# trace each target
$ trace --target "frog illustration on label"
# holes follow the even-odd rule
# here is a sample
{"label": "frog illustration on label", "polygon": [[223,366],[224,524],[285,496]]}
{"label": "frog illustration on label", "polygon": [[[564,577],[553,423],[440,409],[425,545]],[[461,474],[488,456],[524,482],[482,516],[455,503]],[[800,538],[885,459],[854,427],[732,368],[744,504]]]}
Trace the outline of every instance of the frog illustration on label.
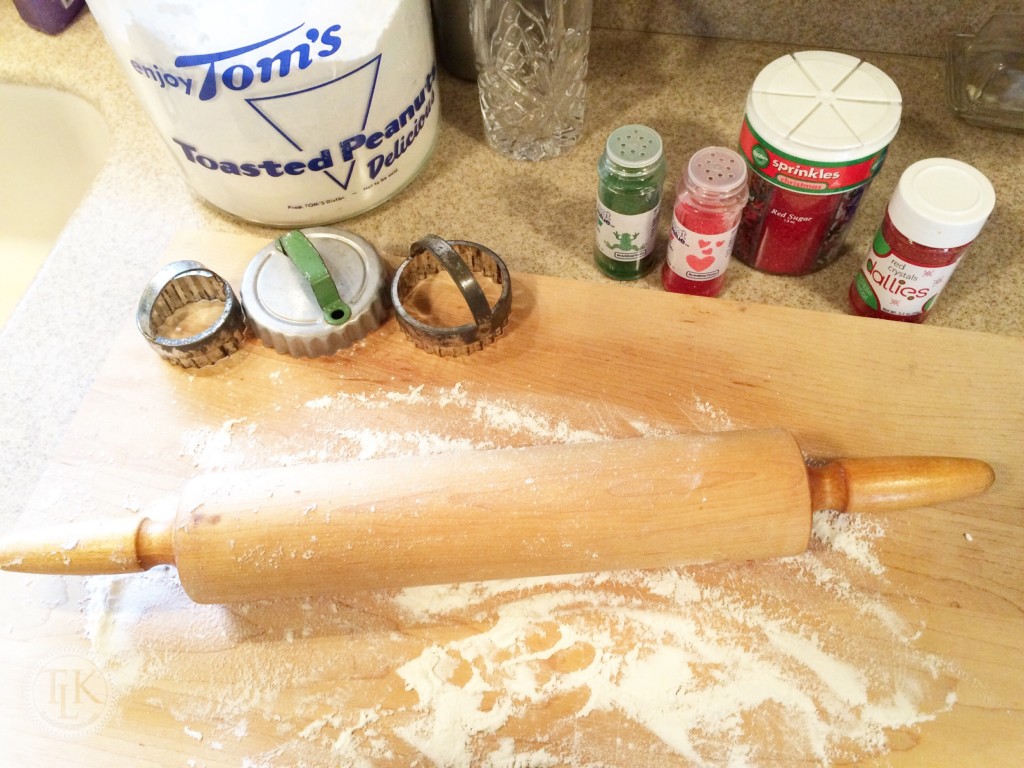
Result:
{"label": "frog illustration on label", "polygon": [[613,231],[613,235],[616,239],[616,243],[605,241],[606,247],[613,250],[618,251],[636,252],[641,250],[641,246],[634,241],[641,236],[637,233],[630,234]]}

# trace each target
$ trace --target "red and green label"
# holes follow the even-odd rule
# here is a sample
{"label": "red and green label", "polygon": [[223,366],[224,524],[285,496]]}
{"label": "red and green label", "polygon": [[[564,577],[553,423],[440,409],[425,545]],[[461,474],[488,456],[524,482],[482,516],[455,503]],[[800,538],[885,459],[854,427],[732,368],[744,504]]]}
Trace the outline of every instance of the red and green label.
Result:
{"label": "red and green label", "polygon": [[847,191],[866,184],[875,176],[883,164],[887,151],[887,147],[869,156],[855,160],[832,163],[807,160],[784,152],[764,141],[750,125],[748,120],[744,120],[740,136],[740,149],[753,172],[781,187],[810,194],[833,194]]}
{"label": "red and green label", "polygon": [[929,311],[956,268],[958,262],[942,266],[918,265],[892,251],[881,230],[878,230],[863,265],[861,272],[857,274],[854,284],[859,297],[871,309],[886,314],[905,317],[914,317]]}

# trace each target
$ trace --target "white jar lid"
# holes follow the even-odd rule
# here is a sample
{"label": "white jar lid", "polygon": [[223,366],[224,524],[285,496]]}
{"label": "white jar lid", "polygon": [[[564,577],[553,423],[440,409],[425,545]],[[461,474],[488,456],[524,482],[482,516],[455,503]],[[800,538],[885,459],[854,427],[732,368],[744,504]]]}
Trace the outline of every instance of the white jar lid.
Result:
{"label": "white jar lid", "polygon": [[919,161],[908,167],[902,175],[889,203],[888,214],[895,227],[911,241],[931,248],[952,248],[970,243],[978,235],[995,205],[995,193],[992,184],[980,171],[961,161],[945,158],[932,158]]}
{"label": "white jar lid", "polygon": [[802,51],[776,59],[758,74],[747,97],[747,120],[762,140],[776,149],[804,160],[822,162],[841,162],[864,158],[886,147],[895,136],[900,124],[902,100],[898,87],[884,72],[867,62],[846,54],[826,51]]}

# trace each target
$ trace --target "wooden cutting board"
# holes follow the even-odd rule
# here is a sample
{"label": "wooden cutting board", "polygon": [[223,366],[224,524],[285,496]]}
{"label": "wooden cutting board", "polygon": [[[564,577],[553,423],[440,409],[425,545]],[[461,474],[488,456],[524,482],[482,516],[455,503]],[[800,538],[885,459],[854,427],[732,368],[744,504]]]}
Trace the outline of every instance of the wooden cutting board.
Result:
{"label": "wooden cutting board", "polygon": [[[819,515],[810,552],[784,561],[435,588],[223,607],[192,605],[177,588],[173,568],[133,577],[77,579],[2,574],[0,764],[101,766],[488,765],[492,766],[758,764],[1010,765],[1024,750],[1024,539],[1020,514],[1024,495],[1024,346],[1021,339],[665,294],[620,286],[514,274],[513,321],[498,343],[472,356],[444,360],[414,348],[392,319],[363,342],[328,359],[292,360],[249,340],[240,352],[214,367],[188,372],[160,361],[136,331],[127,306],[125,326],[31,501],[22,525],[146,512],[164,507],[182,482],[196,473],[390,455],[447,452],[467,463],[478,448],[768,426],[788,427],[810,457],[921,453],[978,457],[994,465],[998,481],[984,497],[872,520]],[[193,233],[180,236],[160,263],[191,257],[216,270],[234,285],[261,242],[242,236]]]}

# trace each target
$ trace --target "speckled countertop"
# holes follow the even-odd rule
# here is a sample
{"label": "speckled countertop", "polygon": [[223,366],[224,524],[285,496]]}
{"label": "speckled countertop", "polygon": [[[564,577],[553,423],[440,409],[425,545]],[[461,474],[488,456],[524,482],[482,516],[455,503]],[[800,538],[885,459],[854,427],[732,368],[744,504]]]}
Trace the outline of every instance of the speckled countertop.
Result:
{"label": "speckled countertop", "polygon": [[[140,294],[176,231],[191,230],[249,233],[269,239],[280,231],[242,223],[205,205],[190,194],[170,156],[133,97],[112,54],[87,12],[62,35],[50,38],[22,25],[10,3],[0,5],[0,81],[51,86],[78,94],[97,107],[111,125],[112,147],[109,159],[41,273],[0,336],[0,523],[19,512],[117,333],[131,320]],[[442,133],[430,162],[414,183],[390,203],[344,224],[369,240],[392,261],[400,260],[413,240],[428,232],[485,243],[502,255],[512,270],[605,282],[591,262],[596,162],[609,131],[625,123],[646,123],[664,137],[671,185],[692,152],[707,144],[735,145],[747,89],[761,68],[793,46],[597,29],[593,34],[585,133],[579,146],[566,157],[536,165],[503,160],[484,144],[474,85],[441,75]],[[1024,237],[1024,136],[972,127],[956,120],[943,104],[943,62],[937,58],[872,53],[864,55],[898,82],[905,99],[903,125],[847,239],[846,253],[836,264],[814,275],[798,278],[770,277],[734,263],[720,300],[769,303],[825,312],[845,312],[847,287],[899,175],[912,161],[931,156],[951,156],[975,165],[994,182],[998,203],[989,223],[938,302],[929,324],[1024,337],[1024,264],[1018,247]],[[621,290],[653,289],[661,290],[655,275]]]}

